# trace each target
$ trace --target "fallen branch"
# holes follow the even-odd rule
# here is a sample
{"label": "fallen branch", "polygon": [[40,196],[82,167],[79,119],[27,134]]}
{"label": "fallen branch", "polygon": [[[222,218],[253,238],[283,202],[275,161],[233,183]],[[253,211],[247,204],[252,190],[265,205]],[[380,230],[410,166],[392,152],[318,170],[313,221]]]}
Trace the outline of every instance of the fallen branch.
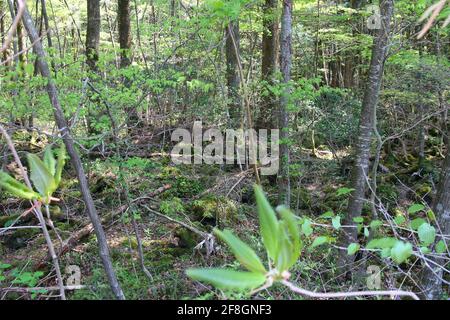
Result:
{"label": "fallen branch", "polygon": [[367,291],[345,292],[322,293],[310,291],[296,286],[292,283],[286,280],[282,280],[281,283],[288,287],[292,291],[304,296],[315,298],[344,298],[362,296],[408,296],[416,300],[420,300],[418,296],[412,292],[404,291],[400,290],[384,291]]}

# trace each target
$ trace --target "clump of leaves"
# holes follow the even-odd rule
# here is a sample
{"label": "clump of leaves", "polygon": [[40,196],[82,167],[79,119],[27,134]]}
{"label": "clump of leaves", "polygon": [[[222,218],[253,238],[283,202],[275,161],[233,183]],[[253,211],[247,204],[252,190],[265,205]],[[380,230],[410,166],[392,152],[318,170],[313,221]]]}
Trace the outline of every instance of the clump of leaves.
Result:
{"label": "clump of leaves", "polygon": [[28,154],[27,156],[30,172],[30,179],[32,182],[35,190],[28,187],[3,171],[0,171],[0,186],[13,195],[26,200],[37,200],[47,205],[52,201],[56,199],[51,196],[60,184],[62,172],[66,159],[66,151],[63,143],[58,150],[56,159],[50,146],[47,146],[44,152],[43,160],[33,154]]}
{"label": "clump of leaves", "polygon": [[214,228],[214,234],[228,245],[236,258],[248,271],[237,271],[229,269],[214,268],[206,269],[188,269],[186,272],[188,276],[195,280],[202,281],[209,283],[220,289],[239,291],[243,291],[256,288],[265,284],[265,287],[269,287],[276,281],[289,279],[290,275],[289,270],[296,262],[300,255],[302,245],[299,227],[295,217],[291,211],[283,206],[279,206],[276,210],[279,215],[279,219],[259,186],[255,186],[255,191],[262,241],[267,252],[268,259],[267,268],[264,265],[261,260],[253,249],[237,237],[229,230],[220,231]]}

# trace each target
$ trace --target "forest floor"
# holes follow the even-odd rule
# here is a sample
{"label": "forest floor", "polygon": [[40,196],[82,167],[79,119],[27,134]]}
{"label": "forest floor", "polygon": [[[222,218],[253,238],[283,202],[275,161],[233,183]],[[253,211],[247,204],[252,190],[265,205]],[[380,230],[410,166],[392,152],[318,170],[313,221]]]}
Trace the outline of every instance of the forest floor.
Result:
{"label": "forest floor", "polygon": [[[252,170],[240,171],[239,167],[210,165],[174,166],[167,155],[143,152],[142,157],[132,156],[122,160],[100,156],[84,160],[91,190],[98,210],[102,217],[117,274],[127,299],[214,299],[218,293],[210,287],[188,279],[184,272],[188,267],[211,266],[226,266],[238,267],[231,254],[218,243],[213,244],[214,252],[207,254],[202,236],[183,227],[183,223],[208,234],[214,226],[231,229],[260,253],[264,251],[258,233],[258,225],[252,186],[254,180]],[[320,216],[326,212],[344,213],[348,199],[335,191],[348,185],[347,154],[343,149],[335,157],[325,147],[313,156],[310,150],[296,150],[292,167],[292,207],[298,216],[307,216],[320,223]],[[417,159],[409,154],[403,155],[401,151],[383,155],[379,179],[378,194],[388,212],[394,215],[416,201],[427,201],[438,172],[430,168],[440,168],[432,162],[441,161],[438,152],[432,151],[427,155],[429,165],[417,172]],[[49,287],[55,284],[44,239],[39,228],[8,231],[0,237],[0,262],[11,265],[4,273],[9,286]],[[104,299],[113,298],[107,283],[98,254],[95,235],[88,233],[70,244],[70,248],[60,255],[61,268],[64,272],[68,266],[78,266],[81,272],[80,283],[86,287],[69,292],[68,299]],[[77,183],[69,166],[57,195],[61,202],[52,205],[51,212],[54,228],[51,233],[57,249],[61,247],[58,236],[64,241],[73,237],[89,223]],[[331,247],[312,252],[306,250],[293,271],[298,282],[311,289],[327,291],[337,288],[343,284],[336,280],[335,251]],[[4,227],[27,209],[28,203],[15,201],[2,194],[0,204],[3,214],[0,218],[0,227]],[[295,299],[300,298],[280,287],[274,290],[260,292],[259,297],[267,299]],[[14,299],[29,295],[33,298],[45,299],[51,296],[50,292],[17,292],[13,290],[0,293],[5,298]],[[277,204],[276,184],[269,178],[263,178],[263,185],[272,204]],[[133,227],[133,219],[137,222],[139,240],[142,244],[144,264],[151,274],[151,279],[143,272],[138,251],[139,245]],[[41,148],[40,142],[18,144],[18,150],[38,152]],[[37,225],[36,221],[31,217],[22,221],[21,225]],[[383,280],[388,282],[401,275],[387,275]],[[370,207],[366,206],[365,214],[370,216]],[[227,298],[246,298],[236,294]]]}

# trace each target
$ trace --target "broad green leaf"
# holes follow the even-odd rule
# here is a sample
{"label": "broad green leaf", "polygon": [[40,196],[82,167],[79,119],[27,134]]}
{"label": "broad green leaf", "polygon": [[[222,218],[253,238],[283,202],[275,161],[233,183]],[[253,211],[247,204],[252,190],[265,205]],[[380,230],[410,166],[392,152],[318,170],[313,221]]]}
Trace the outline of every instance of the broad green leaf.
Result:
{"label": "broad green leaf", "polygon": [[320,215],[320,218],[331,218],[335,216],[334,212],[330,211],[325,212],[324,214]]}
{"label": "broad green leaf", "polygon": [[320,236],[316,238],[315,239],[312,244],[311,246],[311,250],[312,249],[316,247],[324,244],[328,242],[329,241],[328,237],[324,236]]}
{"label": "broad green leaf", "polygon": [[333,227],[337,230],[339,230],[341,226],[341,221],[340,223],[341,218],[340,216],[336,216],[332,218],[332,223]]}
{"label": "broad green leaf", "polygon": [[412,220],[410,224],[410,227],[414,230],[418,230],[418,228],[423,224],[427,222],[422,218],[417,218],[413,220]]}
{"label": "broad green leaf", "polygon": [[350,188],[342,187],[344,188],[339,188],[336,193],[337,196],[345,195],[350,193],[356,189]]}
{"label": "broad green leaf", "polygon": [[373,228],[373,232],[374,231],[383,224],[383,222],[379,220],[374,220],[369,224],[371,225],[369,225],[372,230]]}
{"label": "broad green leaf", "polygon": [[256,272],[267,273],[261,261],[257,255],[252,248],[251,248],[237,237],[233,235],[231,231],[227,230],[221,231],[217,229],[214,229],[214,233],[222,240],[227,243],[233,253],[238,261],[245,267],[251,271]]}
{"label": "broad green leaf", "polygon": [[0,270],[3,269],[7,269],[11,267],[11,265],[6,263],[0,263]]}
{"label": "broad green leaf", "polygon": [[418,229],[418,232],[419,238],[422,243],[424,246],[428,246],[433,243],[434,243],[436,235],[436,231],[434,227],[427,223],[423,223]]}
{"label": "broad green leaf", "polygon": [[4,188],[6,190],[13,195],[23,199],[31,200],[39,198],[39,194],[30,189],[25,185],[21,183],[3,171],[0,171],[0,187]]}
{"label": "broad green leaf", "polygon": [[272,207],[265,196],[261,187],[256,184],[254,187],[256,199],[259,218],[260,226],[260,230],[263,242],[270,258],[275,260],[277,256],[277,247],[279,223],[277,219],[274,211]]}
{"label": "broad green leaf", "polygon": [[444,240],[440,240],[436,245],[436,253],[442,254],[442,253],[446,252],[447,249]]}
{"label": "broad green leaf", "polygon": [[53,154],[53,152],[50,146],[50,145],[45,148],[45,150],[43,160],[44,163],[49,172],[52,176],[54,176],[56,172],[56,160]]}
{"label": "broad green leaf", "polygon": [[30,168],[30,178],[34,185],[37,191],[44,197],[49,197],[56,189],[56,185],[55,181],[53,177],[48,170],[42,160],[35,155],[29,153],[27,156]]}
{"label": "broad green leaf", "polygon": [[407,260],[412,254],[412,252],[413,252],[411,243],[401,241],[397,241],[391,250],[391,257],[394,262],[398,264],[400,264]]}
{"label": "broad green leaf", "polygon": [[362,217],[355,217],[351,220],[353,220],[353,222],[358,223],[362,223],[364,222],[364,218]]}
{"label": "broad green leaf", "polygon": [[399,215],[394,218],[394,222],[398,225],[401,225],[405,223],[406,222],[406,218],[404,216],[400,215]]}
{"label": "broad green leaf", "polygon": [[242,291],[254,289],[264,284],[266,280],[265,274],[258,273],[237,271],[226,269],[212,268],[210,269],[187,269],[186,274],[192,279],[208,283],[219,289]]}
{"label": "broad green leaf", "polygon": [[282,206],[277,209],[282,219],[285,223],[289,237],[292,242],[291,262],[290,260],[288,267],[289,268],[296,263],[300,255],[302,244],[300,237],[300,232],[299,227],[294,215],[288,208]]}
{"label": "broad green leaf", "polygon": [[414,204],[410,206],[407,211],[409,214],[413,214],[423,210],[425,207],[424,205],[420,204]]}
{"label": "broad green leaf", "polygon": [[313,229],[311,225],[311,221],[309,219],[305,219],[301,227],[301,230],[304,235],[308,237],[313,233]]}
{"label": "broad green leaf", "polygon": [[357,243],[352,243],[348,246],[347,250],[347,254],[349,255],[353,255],[360,249],[360,245]]}
{"label": "broad green leaf", "polygon": [[61,143],[61,145],[57,152],[57,158],[56,171],[54,177],[56,185],[58,187],[61,181],[62,171],[65,165],[66,161],[66,149],[64,143]]}
{"label": "broad green leaf", "polygon": [[371,240],[367,245],[366,248],[369,249],[389,249],[393,247],[397,241],[397,239],[395,238],[390,237],[386,237],[384,238],[380,238]]}
{"label": "broad green leaf", "polygon": [[284,271],[289,269],[292,260],[293,248],[294,247],[292,242],[289,238],[287,228],[285,221],[279,221],[278,244],[279,246],[277,250],[278,254],[275,260],[274,259],[275,266],[278,271]]}

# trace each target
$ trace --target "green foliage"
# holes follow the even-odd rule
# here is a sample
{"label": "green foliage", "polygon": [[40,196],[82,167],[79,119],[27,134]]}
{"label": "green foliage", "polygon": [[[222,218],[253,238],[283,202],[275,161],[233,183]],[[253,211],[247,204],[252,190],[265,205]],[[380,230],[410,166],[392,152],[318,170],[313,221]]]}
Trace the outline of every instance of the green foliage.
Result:
{"label": "green foliage", "polygon": [[59,150],[58,155],[58,161],[54,157],[51,149],[49,145],[44,152],[44,162],[40,158],[33,154],[28,154],[27,157],[30,169],[30,178],[34,186],[38,193],[31,190],[26,186],[2,171],[0,171],[0,187],[2,187],[17,197],[28,200],[37,199],[45,204],[49,204],[53,193],[57,188],[60,182],[62,172],[65,162],[65,150],[63,145]]}
{"label": "green foliage", "polygon": [[282,219],[278,220],[275,212],[267,200],[260,186],[256,185],[254,189],[257,203],[258,212],[260,220],[260,228],[264,243],[268,256],[273,262],[274,269],[272,269],[272,264],[269,260],[269,272],[267,272],[256,252],[234,235],[229,230],[221,231],[215,229],[214,232],[222,241],[226,242],[237,259],[249,272],[244,272],[225,269],[187,269],[186,274],[193,279],[206,282],[211,284],[218,288],[222,289],[242,291],[248,289],[253,289],[265,283],[271,283],[275,280],[286,278],[286,273],[297,261],[300,254],[302,245],[298,223],[290,210],[282,206],[278,207],[277,211]]}

